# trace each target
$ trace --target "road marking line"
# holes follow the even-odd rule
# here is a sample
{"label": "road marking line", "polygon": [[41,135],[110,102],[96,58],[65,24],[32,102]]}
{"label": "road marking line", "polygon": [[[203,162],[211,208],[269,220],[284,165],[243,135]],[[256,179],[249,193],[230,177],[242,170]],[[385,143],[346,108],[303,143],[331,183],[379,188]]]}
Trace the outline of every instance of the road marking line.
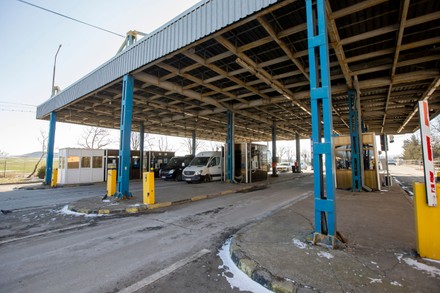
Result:
{"label": "road marking line", "polygon": [[86,226],[87,226],[91,225],[87,223],[88,224],[81,224],[65,228],[62,228],[54,230],[47,231],[21,237],[13,238],[14,239],[9,239],[2,241],[0,241],[0,245],[4,244],[21,240],[34,237],[45,235],[53,233],[66,231],[75,229]]}
{"label": "road marking line", "polygon": [[166,268],[158,272],[153,274],[138,282],[118,292],[121,293],[132,293],[137,291],[162,278],[178,269],[191,262],[201,257],[210,252],[210,250],[206,249],[202,249],[202,250],[193,255],[178,261]]}

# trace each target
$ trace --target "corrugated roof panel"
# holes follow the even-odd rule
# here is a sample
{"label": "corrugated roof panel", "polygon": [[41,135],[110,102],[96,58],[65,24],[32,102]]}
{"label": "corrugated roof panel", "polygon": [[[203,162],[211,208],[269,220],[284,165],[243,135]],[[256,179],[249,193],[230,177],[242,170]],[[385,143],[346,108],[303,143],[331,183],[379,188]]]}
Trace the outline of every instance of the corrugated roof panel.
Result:
{"label": "corrugated roof panel", "polygon": [[122,76],[135,70],[159,58],[185,46],[251,14],[279,1],[280,0],[248,0],[244,1],[226,0],[204,0],[197,4],[147,36],[131,47],[123,51],[54,97],[37,107],[37,118],[41,118],[49,113],[70,103],[81,97],[86,95],[95,90],[122,77]]}

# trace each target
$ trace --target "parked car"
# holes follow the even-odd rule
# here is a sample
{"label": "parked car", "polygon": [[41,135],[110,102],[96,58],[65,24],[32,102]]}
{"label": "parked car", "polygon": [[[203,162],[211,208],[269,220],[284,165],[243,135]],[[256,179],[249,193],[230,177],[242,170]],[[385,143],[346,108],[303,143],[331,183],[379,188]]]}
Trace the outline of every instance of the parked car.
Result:
{"label": "parked car", "polygon": [[208,182],[217,180],[221,180],[222,170],[223,166],[221,152],[211,151],[205,152],[200,152],[183,171],[183,178],[187,183],[200,182]]}
{"label": "parked car", "polygon": [[276,165],[276,171],[279,172],[285,172],[292,171],[292,164],[289,162],[282,162]]}
{"label": "parked car", "polygon": [[193,155],[188,155],[184,156],[180,156],[171,158],[167,165],[162,168],[159,172],[159,176],[163,179],[167,180],[171,180],[182,181],[182,172],[185,167],[188,166],[194,157]]}
{"label": "parked car", "polygon": [[389,159],[388,161],[388,165],[395,165],[396,167],[397,163],[396,160],[392,159]]}

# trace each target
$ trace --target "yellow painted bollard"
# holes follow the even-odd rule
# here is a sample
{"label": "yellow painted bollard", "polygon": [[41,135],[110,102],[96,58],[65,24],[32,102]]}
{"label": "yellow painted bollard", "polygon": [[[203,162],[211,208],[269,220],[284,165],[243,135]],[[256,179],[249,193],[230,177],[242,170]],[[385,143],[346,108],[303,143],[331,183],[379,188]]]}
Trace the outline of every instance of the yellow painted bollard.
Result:
{"label": "yellow painted bollard", "polygon": [[117,173],[117,170],[108,170],[107,183],[107,196],[113,196],[116,192]]}
{"label": "yellow painted bollard", "polygon": [[52,173],[51,186],[51,187],[55,187],[57,186],[58,176],[58,168],[55,168]]}
{"label": "yellow painted bollard", "polygon": [[[416,229],[417,251],[420,256],[436,260],[440,260],[440,205],[433,207],[428,206],[426,200],[425,187],[424,183],[415,182],[413,186],[414,194],[415,221]],[[440,184],[436,183],[436,193],[438,199],[440,196]]]}
{"label": "yellow painted bollard", "polygon": [[144,172],[143,175],[143,203],[146,204],[154,204],[155,202],[155,196],[154,177],[154,172]]}

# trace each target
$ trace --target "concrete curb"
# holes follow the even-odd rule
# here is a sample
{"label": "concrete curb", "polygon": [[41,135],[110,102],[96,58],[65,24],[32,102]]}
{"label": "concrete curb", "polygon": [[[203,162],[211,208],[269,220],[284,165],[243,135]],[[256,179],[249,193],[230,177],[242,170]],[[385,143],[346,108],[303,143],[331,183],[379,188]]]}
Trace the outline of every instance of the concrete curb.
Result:
{"label": "concrete curb", "polygon": [[261,266],[255,261],[248,257],[241,249],[234,238],[232,238],[230,248],[230,252],[231,258],[238,268],[242,271],[253,280],[263,286],[277,293],[292,293],[303,292],[306,286],[302,286],[293,281],[282,278],[274,275],[269,271]]}
{"label": "concrete curb", "polygon": [[145,212],[156,209],[179,205],[183,204],[217,197],[232,194],[234,193],[247,192],[260,189],[267,187],[267,184],[262,184],[258,185],[248,186],[241,188],[227,190],[211,194],[201,195],[196,196],[176,201],[170,202],[163,202],[147,205],[143,204],[139,204],[135,206],[130,206],[123,208],[113,210],[105,208],[99,208],[95,210],[91,209],[83,208],[78,208],[73,205],[68,205],[68,209],[74,212],[85,214],[135,214]]}
{"label": "concrete curb", "polygon": [[[266,180],[260,184],[252,185],[239,188],[226,190],[210,194],[200,195],[176,201],[170,202],[162,202],[148,205],[140,204],[112,210],[104,207],[99,207],[95,209],[78,208],[73,205],[68,205],[68,209],[74,212],[86,214],[104,214],[108,215],[123,214],[135,214],[140,213],[147,212],[151,210],[184,204],[217,197],[231,194],[236,193],[251,192],[257,190],[263,189],[270,185]],[[313,173],[301,173],[301,175],[297,177],[293,178],[289,177],[272,184],[275,184],[288,181],[293,179],[294,180],[313,175]]]}

